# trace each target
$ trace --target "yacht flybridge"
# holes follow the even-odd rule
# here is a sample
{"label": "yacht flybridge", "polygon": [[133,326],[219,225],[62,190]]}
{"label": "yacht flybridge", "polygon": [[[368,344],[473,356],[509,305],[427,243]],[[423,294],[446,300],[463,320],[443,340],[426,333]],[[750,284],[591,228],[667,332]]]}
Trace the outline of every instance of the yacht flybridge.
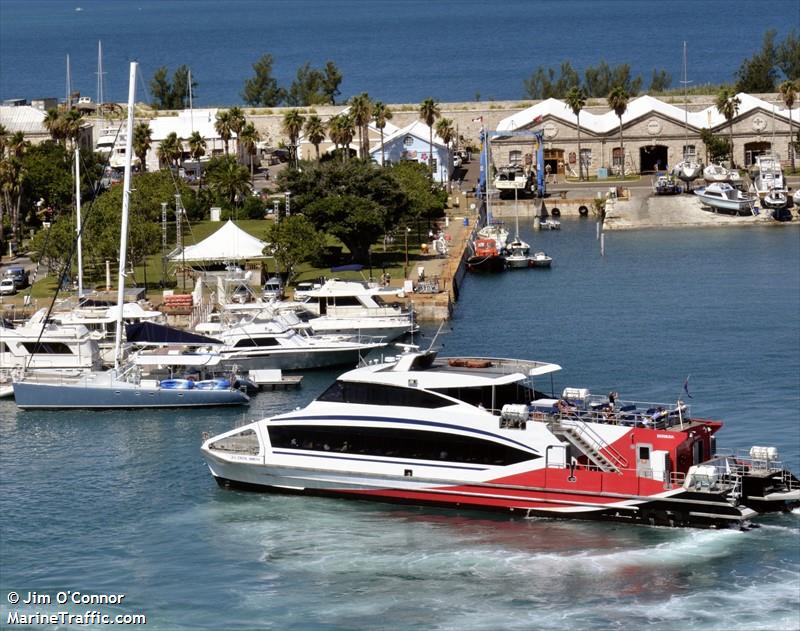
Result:
{"label": "yacht flybridge", "polygon": [[541,362],[478,358],[438,359],[434,351],[408,353],[344,373],[319,397],[304,408],[260,420],[205,440],[201,451],[220,486],[419,504],[517,512],[523,515],[581,518],[674,526],[745,527],[761,512],[787,509],[800,504],[800,480],[779,465],[775,448],[753,447],[746,457],[726,456],[716,452],[715,435],[723,423],[694,417],[684,403],[656,404],[621,401],[615,394],[596,396],[584,389],[566,388],[558,397],[538,390],[546,385],[549,390],[558,365]]}

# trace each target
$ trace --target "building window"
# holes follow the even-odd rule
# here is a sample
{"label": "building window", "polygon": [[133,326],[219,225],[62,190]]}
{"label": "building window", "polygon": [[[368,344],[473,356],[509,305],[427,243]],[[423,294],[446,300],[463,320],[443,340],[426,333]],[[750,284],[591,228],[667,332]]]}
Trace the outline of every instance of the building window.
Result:
{"label": "building window", "polygon": [[621,168],[623,163],[623,158],[624,154],[622,148],[613,148],[612,153],[612,166],[617,169]]}
{"label": "building window", "polygon": [[414,141],[412,135],[411,137],[410,135],[405,137],[403,142],[404,146],[408,147],[412,146]]}
{"label": "building window", "polygon": [[513,150],[515,151],[510,151],[509,156],[509,164],[514,165],[518,165],[522,163],[522,151],[518,150]]}
{"label": "building window", "polygon": [[437,158],[433,157],[431,160],[431,167],[434,173],[436,173],[438,169]]}
{"label": "building window", "polygon": [[586,172],[592,163],[592,149],[587,149],[581,148],[581,164]]}
{"label": "building window", "polygon": [[694,159],[696,156],[696,149],[695,145],[684,145],[683,150],[683,157],[688,158]]}

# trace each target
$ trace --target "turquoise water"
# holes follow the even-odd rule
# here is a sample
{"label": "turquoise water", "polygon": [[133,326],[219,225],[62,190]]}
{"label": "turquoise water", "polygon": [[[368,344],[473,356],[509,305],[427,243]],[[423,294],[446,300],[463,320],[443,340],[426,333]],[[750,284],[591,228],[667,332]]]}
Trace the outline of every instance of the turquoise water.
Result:
{"label": "turquoise water", "polygon": [[128,61],[139,60],[143,78],[139,96],[159,66],[189,65],[198,84],[195,105],[237,105],[245,80],[252,75],[252,64],[265,52],[275,58],[274,75],[287,88],[299,67],[308,61],[317,68],[332,59],[343,73],[340,100],[364,91],[387,103],[414,103],[430,97],[443,101],[519,99],[524,97],[523,81],[539,66],[556,67],[568,59],[579,72],[604,60],[613,65],[626,63],[649,84],[653,70],[666,69],[677,88],[682,77],[682,43],[688,42],[688,76],[695,84],[731,82],[740,62],[758,52],[766,29],[776,28],[780,39],[800,23],[800,4],[793,0],[773,0],[762,5],[744,0],[671,0],[668,4],[629,0],[574,0],[566,3],[541,0],[509,0],[499,3],[471,0],[214,0],[0,0],[0,98],[65,97],[66,55],[71,57],[73,88],[96,99],[97,41],[103,40],[106,99],[124,103],[127,93]]}
{"label": "turquoise water", "polygon": [[[549,520],[511,520],[506,517],[355,502],[227,491],[217,488],[200,455],[201,431],[222,432],[239,422],[302,405],[321,392],[336,373],[307,374],[301,391],[258,394],[248,411],[100,413],[18,412],[12,402],[0,401],[0,620],[7,621],[7,591],[125,593],[124,605],[101,610],[148,615],[148,628],[317,630],[518,629],[798,629],[800,623],[800,513],[768,516],[751,532],[678,530]],[[555,361],[565,368],[556,386],[584,386],[634,399],[675,400],[687,375],[695,413],[726,421],[717,444],[729,448],[776,445],[785,464],[800,472],[800,233],[796,226],[722,230],[671,230],[606,234],[606,257],[600,258],[593,222],[564,220],[561,232],[534,233],[526,226],[522,237],[555,257],[552,271],[524,270],[493,277],[467,276],[451,327],[440,334],[444,354],[471,353]]]}

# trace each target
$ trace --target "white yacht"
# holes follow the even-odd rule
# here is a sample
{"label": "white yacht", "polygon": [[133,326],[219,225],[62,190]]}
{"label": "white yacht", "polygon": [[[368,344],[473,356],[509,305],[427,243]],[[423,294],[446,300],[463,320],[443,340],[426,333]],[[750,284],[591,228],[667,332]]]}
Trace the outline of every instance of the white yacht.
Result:
{"label": "white yacht", "polygon": [[359,358],[373,350],[386,346],[387,342],[380,338],[325,335],[313,335],[306,331],[298,331],[282,317],[270,317],[263,319],[255,317],[221,330],[215,335],[223,344],[218,351],[226,365],[235,366],[242,371],[265,369],[300,370],[320,368],[345,364],[356,364]]}
{"label": "white yacht", "polygon": [[46,309],[41,309],[22,325],[15,327],[6,322],[0,322],[0,373],[8,374],[20,370],[79,373],[83,371],[100,368],[101,359],[97,341],[84,326],[61,326],[51,319],[46,319]]}
{"label": "white yacht", "polygon": [[581,388],[565,388],[560,394],[546,393],[559,366],[551,363],[508,359],[459,357],[442,360],[430,351],[408,353],[346,372],[310,404],[205,439],[201,450],[215,479],[223,487],[495,511],[530,516],[608,520],[649,525],[747,528],[749,520],[764,512],[786,510],[800,505],[800,480],[779,465],[776,448],[754,447],[747,458],[735,459],[716,455],[714,435],[723,423],[693,417],[684,403],[656,404],[619,400],[615,393],[599,396]]}
{"label": "white yacht", "polygon": [[507,247],[509,235],[509,231],[499,222],[493,222],[477,231],[478,237],[486,239],[493,239],[499,252],[503,252]]}
{"label": "white yacht", "polygon": [[753,167],[753,184],[757,193],[762,197],[774,189],[783,190],[785,187],[785,183],[781,164],[778,155],[774,153],[765,153],[756,157]]}

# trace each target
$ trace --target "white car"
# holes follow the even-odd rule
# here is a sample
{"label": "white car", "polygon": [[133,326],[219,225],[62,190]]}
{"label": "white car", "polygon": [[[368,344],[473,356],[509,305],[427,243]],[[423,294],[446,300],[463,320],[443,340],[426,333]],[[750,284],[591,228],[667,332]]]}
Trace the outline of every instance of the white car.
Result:
{"label": "white car", "polygon": [[0,281],[0,295],[13,295],[17,293],[16,285],[13,278],[5,278]]}
{"label": "white car", "polygon": [[455,155],[453,158],[453,166],[454,168],[458,168],[462,166],[462,159],[459,155]]}

